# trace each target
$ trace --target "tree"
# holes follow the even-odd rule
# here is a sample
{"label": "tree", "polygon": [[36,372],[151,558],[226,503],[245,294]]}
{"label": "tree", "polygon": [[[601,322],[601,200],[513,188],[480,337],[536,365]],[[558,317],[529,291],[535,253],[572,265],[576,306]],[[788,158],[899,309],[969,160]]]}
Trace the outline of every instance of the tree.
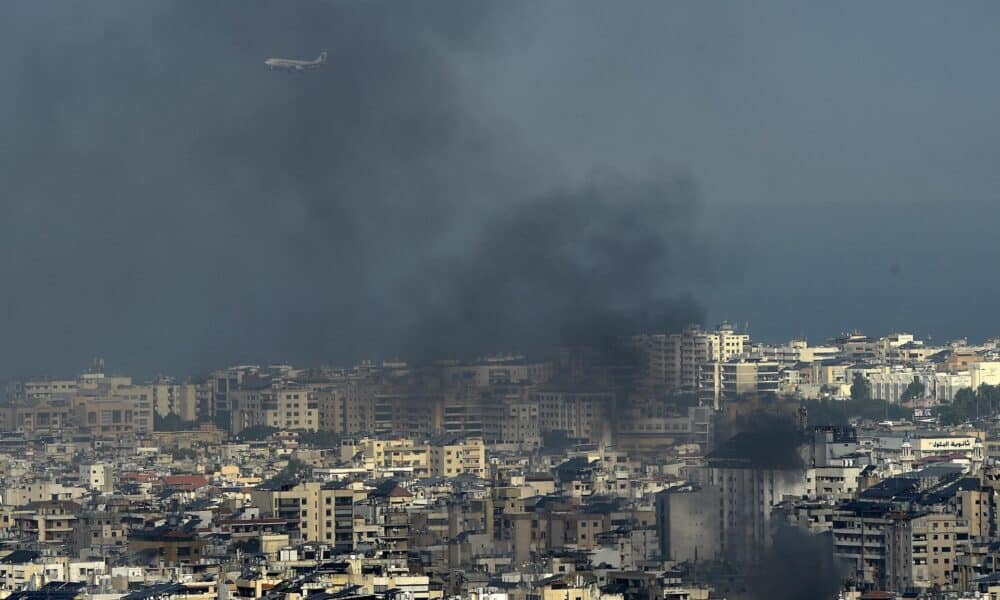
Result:
{"label": "tree", "polygon": [[901,396],[901,402],[906,402],[923,397],[925,390],[925,385],[917,379],[914,379],[906,388]]}
{"label": "tree", "polygon": [[262,485],[267,488],[278,488],[297,484],[310,475],[312,471],[311,466],[295,458],[290,458],[287,464],[282,470],[269,480]]}
{"label": "tree", "polygon": [[875,420],[889,419],[896,420],[907,418],[908,411],[899,405],[873,399],[857,401],[851,400],[819,399],[802,401],[807,410],[809,426],[821,426],[826,425],[845,426],[849,424],[852,418]]}
{"label": "tree", "polygon": [[247,441],[258,441],[267,439],[279,430],[274,427],[263,425],[256,425],[242,430],[237,436],[240,440]]}
{"label": "tree", "polygon": [[299,432],[298,440],[301,444],[325,448],[335,448],[339,446],[343,436],[331,431],[322,430],[318,431],[305,431]]}
{"label": "tree", "polygon": [[981,384],[977,391],[977,395],[979,399],[982,409],[986,415],[995,415],[997,410],[1000,410],[1000,386],[996,386],[987,384]]}
{"label": "tree", "polygon": [[191,448],[175,448],[169,452],[174,460],[192,460],[198,458],[198,453],[195,449]]}
{"label": "tree", "polygon": [[867,379],[860,373],[855,373],[853,379],[850,392],[852,400],[861,402],[862,401],[869,401],[872,399],[871,390],[871,386]]}
{"label": "tree", "polygon": [[945,425],[955,425],[982,418],[995,416],[1000,407],[1000,386],[992,386],[984,383],[977,389],[965,388],[959,389],[951,403],[941,405],[938,409],[938,421]]}
{"label": "tree", "polygon": [[185,421],[179,415],[172,413],[162,417],[158,413],[154,412],[154,431],[186,431],[198,429],[196,421]]}

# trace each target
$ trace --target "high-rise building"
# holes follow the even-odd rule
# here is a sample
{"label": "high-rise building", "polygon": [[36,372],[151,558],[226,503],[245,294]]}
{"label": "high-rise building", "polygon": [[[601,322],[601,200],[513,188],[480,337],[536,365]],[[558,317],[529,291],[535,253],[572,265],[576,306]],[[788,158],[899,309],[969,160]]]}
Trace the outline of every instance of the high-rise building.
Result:
{"label": "high-rise building", "polygon": [[702,370],[712,362],[727,362],[743,356],[750,350],[749,334],[737,331],[731,324],[724,322],[714,330],[706,330],[695,324],[680,333],[662,334],[648,334],[632,337],[632,343],[645,357],[645,375],[647,386],[675,391],[696,392],[699,388]]}

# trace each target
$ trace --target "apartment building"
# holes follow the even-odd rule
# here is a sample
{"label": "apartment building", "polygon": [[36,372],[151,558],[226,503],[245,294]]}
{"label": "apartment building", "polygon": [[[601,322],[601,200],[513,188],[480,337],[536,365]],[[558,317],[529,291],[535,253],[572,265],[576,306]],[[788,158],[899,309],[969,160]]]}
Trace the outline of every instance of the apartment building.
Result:
{"label": "apartment building", "polygon": [[424,436],[435,435],[443,430],[443,418],[442,411],[444,403],[442,393],[433,391],[391,386],[380,386],[373,391],[373,431],[377,434],[398,434]]}
{"label": "apartment building", "polygon": [[800,363],[807,363],[820,362],[837,359],[840,351],[838,347],[830,345],[818,346],[810,346],[806,339],[797,339],[780,346],[761,345],[755,348],[755,353],[764,360],[777,362],[783,365],[794,365]]}
{"label": "apartment building", "polygon": [[328,543],[343,551],[354,550],[354,529],[355,503],[364,500],[367,495],[361,487],[315,482],[305,482],[286,489],[255,489],[252,493],[253,504],[260,508],[263,516],[284,519],[289,523],[290,532],[303,542],[311,541]]}
{"label": "apartment building", "polygon": [[114,483],[113,470],[111,465],[107,463],[89,463],[80,466],[80,479],[84,486],[92,490],[103,493],[110,493],[114,491]]}
{"label": "apartment building", "polygon": [[612,432],[608,418],[614,404],[614,396],[611,392],[584,390],[569,390],[552,388],[529,393],[529,401],[538,406],[541,432],[561,431],[571,438],[584,440],[594,443],[609,443]]}
{"label": "apartment building", "polygon": [[724,322],[714,330],[705,330],[698,326],[691,326],[681,333],[640,335],[632,338],[632,345],[644,353],[646,366],[646,383],[653,387],[662,387],[670,390],[697,391],[703,366],[713,362],[728,362],[744,355],[750,350],[749,334],[737,331],[731,324]]}
{"label": "apartment building", "polygon": [[552,377],[556,366],[551,362],[534,362],[526,361],[523,356],[504,356],[488,357],[476,363],[444,367],[445,380],[450,383],[457,383],[482,388],[496,385],[522,383],[531,383],[538,384],[546,382]]}
{"label": "apartment building", "polygon": [[198,386],[193,384],[179,384],[168,382],[156,382],[142,387],[147,389],[155,410],[159,416],[164,417],[171,414],[179,416],[183,421],[195,421],[198,417]]}
{"label": "apartment building", "polygon": [[40,544],[59,545],[69,542],[72,536],[81,508],[79,504],[71,501],[57,500],[31,503],[15,511],[14,515],[15,525],[21,534],[35,537]]}
{"label": "apartment building", "polygon": [[956,561],[963,545],[968,543],[969,537],[968,521],[947,513],[929,513],[920,515],[908,514],[892,515],[885,534],[885,549],[886,581],[891,589],[903,590],[941,588],[951,586],[956,578]]}
{"label": "apartment building", "polygon": [[833,512],[832,529],[835,555],[846,565],[848,579],[859,585],[877,586],[882,584],[886,575],[886,532],[892,521],[888,504],[869,502],[848,502],[840,505]]}
{"label": "apartment building", "polygon": [[345,460],[354,460],[366,468],[379,470],[407,472],[416,477],[451,477],[464,474],[485,478],[488,473],[485,442],[480,438],[466,438],[442,439],[419,444],[410,438],[365,438],[357,441],[345,440],[341,446],[341,457]]}
{"label": "apartment building", "polygon": [[[810,489],[803,458],[808,452],[808,445],[799,440],[795,432],[774,432],[753,431],[739,433],[728,440],[708,456],[708,465],[701,476],[702,488],[718,490],[720,502],[718,506],[719,552],[732,560],[752,561],[761,547],[769,543],[772,527],[773,508],[788,498],[800,498],[809,493]],[[775,443],[775,435],[785,436],[782,443],[788,451],[784,453],[762,453],[759,449]],[[798,440],[798,447],[793,449]]]}
{"label": "apartment building", "polygon": [[114,438],[131,434],[148,434],[153,432],[154,428],[153,406],[147,390],[140,388],[124,388],[113,394],[95,394],[81,393],[71,398],[71,403],[74,414],[74,424],[83,431],[97,438]]}
{"label": "apartment building", "polygon": [[780,383],[779,363],[775,361],[741,360],[726,362],[712,362],[702,366],[699,390],[699,396],[703,402],[719,409],[722,398],[731,398],[744,394],[776,394]]}
{"label": "apartment building", "polygon": [[452,477],[464,474],[487,478],[487,466],[485,444],[481,438],[470,438],[429,446],[430,456],[430,464],[433,476]]}
{"label": "apartment building", "polygon": [[715,486],[703,487],[690,485],[657,493],[655,506],[657,533],[661,555],[664,559],[678,562],[702,560],[707,561],[718,557],[721,550],[721,521],[719,514],[722,505],[721,488]]}
{"label": "apartment building", "polygon": [[263,424],[280,429],[289,429],[311,431],[319,431],[319,408],[318,403],[312,392],[303,388],[274,389],[262,397]]}

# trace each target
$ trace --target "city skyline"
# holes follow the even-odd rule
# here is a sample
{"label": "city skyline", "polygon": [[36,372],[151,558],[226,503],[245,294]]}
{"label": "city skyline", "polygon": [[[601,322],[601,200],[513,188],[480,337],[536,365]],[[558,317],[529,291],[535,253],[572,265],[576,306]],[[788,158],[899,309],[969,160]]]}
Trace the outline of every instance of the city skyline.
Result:
{"label": "city skyline", "polygon": [[[544,334],[552,313],[645,315],[664,302],[684,319],[732,317],[779,339],[845,330],[912,329],[942,339],[1000,329],[989,301],[999,291],[981,269],[997,259],[988,227],[996,219],[994,85],[981,64],[998,49],[988,23],[996,7],[883,4],[849,9],[775,4],[729,8],[636,2],[633,10],[610,11],[601,3],[465,3],[415,11],[373,2],[354,5],[153,8],[104,2],[84,12],[16,2],[0,36],[0,55],[15,92],[0,99],[0,123],[8,133],[0,148],[7,214],[0,236],[0,276],[8,283],[0,313],[7,334],[0,348],[0,371],[17,374],[54,364],[67,371],[97,352],[136,372],[158,365],[180,372],[269,352],[297,362],[347,361],[379,352],[406,354],[437,323],[441,346],[474,346],[489,333]],[[539,234],[518,246],[502,225],[521,231],[549,206],[548,229],[579,245],[569,258],[552,251]],[[260,68],[269,55],[310,56],[329,46],[331,60],[321,69],[290,78]],[[662,202],[653,212],[642,194],[650,188]],[[580,275],[598,266],[592,285]]]}

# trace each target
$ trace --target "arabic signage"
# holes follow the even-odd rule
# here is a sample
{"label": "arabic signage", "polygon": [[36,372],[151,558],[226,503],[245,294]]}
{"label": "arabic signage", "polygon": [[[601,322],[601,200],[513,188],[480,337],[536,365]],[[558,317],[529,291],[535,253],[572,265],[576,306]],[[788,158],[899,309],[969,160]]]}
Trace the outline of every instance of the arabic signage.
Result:
{"label": "arabic signage", "polygon": [[925,449],[944,450],[955,450],[970,449],[974,447],[974,442],[973,438],[947,439],[942,439],[928,439],[922,440],[921,446]]}

